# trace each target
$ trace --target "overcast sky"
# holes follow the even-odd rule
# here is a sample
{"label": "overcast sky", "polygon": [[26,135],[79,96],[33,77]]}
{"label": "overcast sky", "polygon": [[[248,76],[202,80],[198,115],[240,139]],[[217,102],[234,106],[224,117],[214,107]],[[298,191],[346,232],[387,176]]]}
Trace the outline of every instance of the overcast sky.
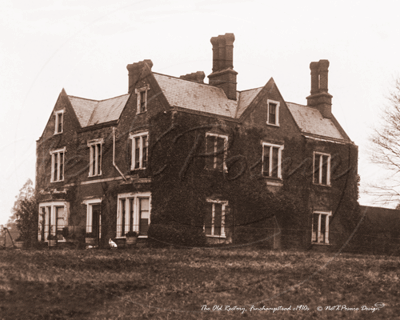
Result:
{"label": "overcast sky", "polygon": [[207,75],[211,73],[212,63],[211,37],[227,33],[234,33],[236,38],[234,45],[234,67],[238,74],[238,91],[262,86],[273,77],[285,100],[305,104],[310,91],[309,62],[324,59],[330,60],[329,79],[329,91],[333,96],[332,111],[350,137],[359,147],[359,172],[361,176],[361,203],[381,205],[364,193],[365,186],[376,179],[379,168],[368,163],[368,136],[386,101],[386,97],[400,71],[400,49],[399,38],[400,22],[398,1],[234,1],[126,1],[122,0],[36,1],[0,0],[0,165],[0,224],[6,222],[16,195],[28,178],[35,179],[35,142],[41,135],[63,87],[68,94],[93,99],[104,99],[127,93],[128,85],[127,64],[146,59],[153,60],[153,71],[176,76],[202,70]]}

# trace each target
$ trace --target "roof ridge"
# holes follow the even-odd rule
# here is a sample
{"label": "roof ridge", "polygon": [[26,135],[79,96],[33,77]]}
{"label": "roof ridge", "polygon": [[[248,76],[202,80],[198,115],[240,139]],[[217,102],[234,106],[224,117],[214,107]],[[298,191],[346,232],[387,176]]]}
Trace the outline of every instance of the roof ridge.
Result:
{"label": "roof ridge", "polygon": [[246,91],[254,90],[259,89],[265,88],[263,87],[265,86],[261,86],[259,87],[253,88],[242,90],[237,90],[237,92],[242,93]]}
{"label": "roof ridge", "polygon": [[208,83],[201,83],[189,80],[183,79],[178,77],[165,74],[164,74],[157,72],[152,72],[153,74],[157,74],[163,76],[169,77],[179,80],[192,83],[200,85],[203,85],[211,87],[217,88],[219,88],[215,86]]}
{"label": "roof ridge", "polygon": [[71,97],[81,99],[97,102],[100,102],[109,100],[117,98],[124,96],[129,95],[129,93],[125,93],[127,94],[122,94],[114,97],[98,100],[87,98],[70,95],[66,95],[69,97]]}
{"label": "roof ridge", "polygon": [[66,95],[69,97],[77,98],[80,99],[92,101],[97,102],[99,102],[99,100],[92,99],[80,97],[71,95]]}

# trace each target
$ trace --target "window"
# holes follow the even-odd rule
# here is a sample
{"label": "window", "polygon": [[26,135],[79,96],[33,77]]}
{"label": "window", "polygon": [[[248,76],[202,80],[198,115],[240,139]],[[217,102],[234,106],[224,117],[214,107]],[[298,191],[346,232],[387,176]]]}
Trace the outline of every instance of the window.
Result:
{"label": "window", "polygon": [[58,241],[65,241],[63,234],[63,229],[68,226],[67,203],[63,202],[51,202],[47,203],[42,203],[39,205],[38,234],[38,241],[47,241],[50,233],[56,236]]}
{"label": "window", "polygon": [[205,216],[204,229],[206,236],[215,237],[225,237],[225,214],[228,203],[227,201],[223,201],[207,199],[207,203]]}
{"label": "window", "polygon": [[130,139],[132,139],[131,170],[144,169],[147,167],[148,161],[148,135],[147,131],[142,133],[136,134],[132,134],[130,135]]}
{"label": "window", "polygon": [[51,182],[56,182],[65,180],[64,179],[64,168],[65,156],[66,148],[64,147],[63,149],[55,150],[50,152],[51,158]]}
{"label": "window", "polygon": [[262,146],[263,149],[262,154],[262,174],[264,177],[268,177],[282,179],[282,171],[281,167],[282,157],[282,151],[284,147],[283,145],[276,145],[267,143],[263,143]]}
{"label": "window", "polygon": [[64,110],[59,110],[61,111],[57,111],[54,113],[55,119],[55,130],[54,134],[58,134],[63,132],[63,118]]}
{"label": "window", "polygon": [[318,152],[314,152],[314,161],[313,180],[314,184],[316,184],[330,186],[330,180],[331,162],[331,158],[330,154],[320,153]]}
{"label": "window", "polygon": [[135,92],[137,95],[137,114],[146,112],[147,110],[147,91],[150,89],[148,85],[146,86],[135,90]]}
{"label": "window", "polygon": [[331,216],[331,212],[314,212],[313,214],[312,229],[312,242],[315,243],[325,244],[329,244],[329,217]]}
{"label": "window", "polygon": [[272,125],[279,126],[279,109],[280,103],[277,101],[269,100],[268,98],[267,103],[267,124]]}
{"label": "window", "polygon": [[206,156],[207,154],[206,163],[206,168],[211,170],[213,169],[215,170],[227,172],[226,160],[227,156],[228,140],[228,136],[215,134],[211,133],[206,133]]}
{"label": "window", "polygon": [[150,224],[151,206],[151,194],[147,192],[145,193],[138,193],[120,194],[118,197],[117,230],[117,237],[123,237],[126,233],[130,231],[134,231],[138,233],[139,237],[147,237],[148,228]]}
{"label": "window", "polygon": [[89,177],[96,176],[98,176],[102,174],[101,166],[102,164],[102,145],[104,141],[103,139],[96,139],[94,140],[88,141],[87,146],[88,144],[90,154],[89,169]]}

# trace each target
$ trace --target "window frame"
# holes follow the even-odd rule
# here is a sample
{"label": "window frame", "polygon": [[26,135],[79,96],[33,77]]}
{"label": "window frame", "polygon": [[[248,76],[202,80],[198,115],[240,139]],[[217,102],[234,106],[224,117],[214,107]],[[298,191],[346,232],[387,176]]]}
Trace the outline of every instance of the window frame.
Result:
{"label": "window frame", "polygon": [[[148,234],[140,234],[140,203],[139,199],[149,199],[149,210],[148,226],[150,226],[151,220],[151,192],[138,192],[136,193],[128,193],[118,194],[117,209],[116,238],[124,239],[126,238],[125,234],[130,231],[134,231],[138,234],[138,238],[148,238]],[[122,203],[125,203],[125,208],[122,208]],[[131,211],[132,213],[133,222],[131,222]],[[131,203],[134,206],[132,211]],[[122,213],[126,213],[124,217]]]}
{"label": "window frame", "polygon": [[[325,245],[329,245],[329,237],[330,231],[329,233],[330,218],[332,215],[332,211],[313,211],[312,219],[311,232],[311,242],[312,244]],[[325,214],[325,238],[324,242],[320,241],[321,235],[321,216]],[[315,215],[318,215],[317,229],[315,235],[315,241],[314,238],[314,219]]]}
{"label": "window frame", "polygon": [[[51,183],[60,182],[64,181],[65,177],[65,161],[66,147],[63,147],[65,148],[50,151],[51,159],[51,176],[50,181]],[[55,161],[55,157],[57,157],[57,178],[56,180],[54,176],[55,174],[55,166],[56,162]],[[61,172],[60,168],[62,165],[62,179],[60,179],[60,172]],[[61,166],[60,156],[61,152],[63,155],[62,160],[62,164]]]}
{"label": "window frame", "polygon": [[[209,139],[207,138],[210,136],[216,137],[214,144],[214,148],[212,156],[213,157],[213,164],[212,168],[206,167],[207,169],[212,170],[219,170],[219,171],[227,173],[228,171],[226,163],[228,146],[229,146],[228,141],[229,143],[229,137],[228,135],[218,134],[210,132],[206,132],[206,152],[207,156],[211,156],[207,154]],[[220,138],[224,139],[224,146],[223,159],[222,170],[218,169],[217,167],[218,149],[218,143],[217,139]]]}
{"label": "window frame", "polygon": [[[148,91],[150,90],[150,86],[148,85],[145,86],[140,88],[137,88],[136,87],[135,92],[137,96],[137,110],[136,114],[139,114],[147,112],[147,103]],[[144,91],[144,109],[142,112],[141,108],[142,104],[142,99],[141,95]]]}
{"label": "window frame", "polygon": [[[212,205],[212,211],[211,230],[211,234],[206,234],[206,227],[205,222],[204,220],[203,231],[206,236],[206,237],[215,238],[226,238],[225,227],[226,207],[230,206],[229,205],[228,201],[224,200],[211,199],[209,198],[205,200],[207,201],[205,202],[213,204]],[[215,204],[220,204],[222,205],[221,212],[221,234],[219,235],[215,235]]]}
{"label": "window frame", "polygon": [[[55,124],[54,135],[63,133],[64,125],[64,114],[65,110],[64,109],[62,110],[54,111],[55,120]],[[59,132],[58,129],[60,123],[59,120],[59,116],[61,113],[61,129]]]}
{"label": "window frame", "polygon": [[[284,145],[274,144],[266,142],[262,142],[262,160],[261,173],[264,178],[277,179],[283,180],[282,179],[282,153],[284,149]],[[278,150],[278,161],[277,176],[275,177],[272,176],[273,166],[273,160],[272,162],[273,156],[273,148],[277,148]],[[265,147],[270,147],[269,158],[270,160],[268,169],[269,169],[268,175],[264,175],[264,164],[265,152],[264,154]]]}
{"label": "window frame", "polygon": [[[146,132],[135,133],[135,134],[131,133],[128,138],[131,139],[131,163],[130,167],[131,171],[139,170],[143,170],[147,168],[149,160],[149,134],[147,130]],[[139,159],[139,167],[135,169],[136,161],[136,138],[140,138]],[[145,166],[143,162],[143,137],[145,136],[147,137],[146,156],[147,161],[147,165]]]}
{"label": "window frame", "polygon": [[[103,137],[99,139],[94,139],[87,142],[87,146],[89,147],[89,172],[88,176],[91,177],[101,176],[102,174],[102,154],[104,141]],[[93,166],[95,167],[95,171],[93,173]],[[99,144],[99,150],[97,147]]]}
{"label": "window frame", "polygon": [[[317,185],[330,187],[331,185],[331,154],[321,152],[317,151],[314,151],[313,154],[313,177],[312,177],[314,186],[315,185]],[[327,183],[326,184],[322,183],[323,172],[323,159],[324,155],[328,157],[327,167],[326,178]],[[318,177],[318,183],[315,182],[315,176],[317,169],[316,167],[315,169],[315,164],[316,156],[320,156],[319,160]]]}
{"label": "window frame", "polygon": [[[266,123],[267,125],[279,127],[280,125],[279,120],[279,116],[280,102],[275,100],[267,99],[267,119]],[[275,113],[275,123],[271,123],[270,120],[270,105],[273,104],[276,106]]]}
{"label": "window frame", "polygon": [[[48,237],[50,233],[54,235],[57,235],[58,218],[57,213],[57,208],[63,207],[64,212],[64,224],[63,228],[68,227],[69,212],[68,209],[68,202],[64,201],[54,201],[50,202],[45,202],[39,203],[38,222],[38,241],[48,242]],[[63,239],[57,240],[59,242],[66,242],[66,240],[63,236]],[[42,208],[45,208],[45,213],[43,214]],[[53,226],[56,226],[55,230],[51,230]],[[49,224],[46,223],[49,222]]]}

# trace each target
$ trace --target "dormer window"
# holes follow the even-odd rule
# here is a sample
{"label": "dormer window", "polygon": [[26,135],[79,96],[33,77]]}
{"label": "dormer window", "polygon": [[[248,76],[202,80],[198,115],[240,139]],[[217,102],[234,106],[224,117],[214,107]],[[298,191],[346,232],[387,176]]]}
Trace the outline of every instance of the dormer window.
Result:
{"label": "dormer window", "polygon": [[280,103],[277,101],[269,100],[268,98],[267,103],[267,123],[268,125],[279,126],[279,109]]}
{"label": "dormer window", "polygon": [[90,155],[89,170],[89,177],[98,176],[100,176],[102,173],[101,167],[102,163],[102,145],[104,141],[103,139],[95,139],[94,140],[90,140],[87,144],[89,148]]}
{"label": "dormer window", "polygon": [[137,94],[137,114],[143,113],[147,111],[147,91],[150,89],[148,85],[147,86],[137,89],[135,89],[135,93]]}
{"label": "dormer window", "polygon": [[64,110],[59,110],[61,111],[57,111],[54,113],[55,119],[55,130],[54,134],[59,134],[63,132],[63,118]]}

